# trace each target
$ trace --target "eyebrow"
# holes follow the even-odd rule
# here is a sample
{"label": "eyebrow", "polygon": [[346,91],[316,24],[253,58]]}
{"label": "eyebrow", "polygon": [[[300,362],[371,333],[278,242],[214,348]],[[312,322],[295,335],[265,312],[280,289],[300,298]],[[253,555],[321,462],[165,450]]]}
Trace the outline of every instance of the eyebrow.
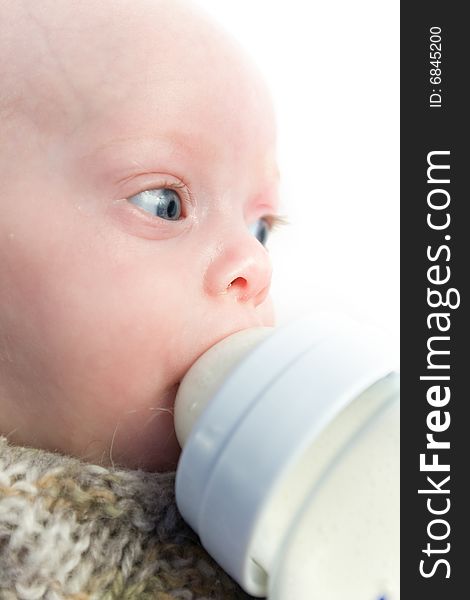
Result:
{"label": "eyebrow", "polygon": [[[137,168],[149,169],[140,163],[146,161],[147,163],[152,156],[157,157],[162,164],[162,168],[165,168],[165,162],[174,161],[177,156],[181,161],[188,160],[190,153],[190,147],[181,140],[172,139],[165,136],[121,136],[102,143],[90,150],[82,151],[79,155],[78,161],[83,172],[92,173],[99,179],[115,179],[117,183],[133,175]],[[127,151],[122,152],[123,148]]]}
{"label": "eyebrow", "polygon": [[[167,129],[157,135],[145,135],[119,136],[99,145],[87,155],[90,156],[96,156],[106,151],[111,148],[118,147],[125,145],[136,145],[146,143],[150,146],[161,144],[174,149],[180,152],[189,154],[194,151],[195,144],[197,144],[198,151],[201,151],[210,156],[217,155],[217,148],[212,144],[193,133],[189,133],[180,129]],[[279,180],[280,176],[279,170],[275,160],[273,166],[269,169],[270,173],[275,179]]]}
{"label": "eyebrow", "polygon": [[90,154],[94,155],[102,152],[112,147],[119,146],[126,144],[133,144],[146,141],[154,143],[157,139],[161,139],[161,136],[158,138],[150,136],[124,136],[115,138],[97,146]]}
{"label": "eyebrow", "polygon": [[[183,131],[178,131],[168,130],[157,136],[146,135],[136,136],[121,136],[108,141],[99,145],[86,155],[88,157],[94,157],[116,147],[117,148],[127,145],[136,147],[143,144],[149,147],[161,145],[166,147],[166,150],[171,149],[180,153],[188,154],[193,150],[194,142],[194,136],[188,134]],[[208,144],[206,143],[201,146],[207,148]]]}
{"label": "eyebrow", "polygon": [[[157,136],[147,135],[119,136],[98,145],[92,150],[81,155],[80,161],[87,170],[94,170],[100,178],[116,178],[116,183],[121,182],[133,175],[138,167],[148,170],[135,158],[129,158],[129,152],[120,154],[118,149],[127,148],[134,151],[141,156],[143,161],[148,161],[150,157],[157,156],[162,163],[162,169],[166,167],[165,163],[171,161],[173,166],[175,158],[180,160],[183,168],[187,166],[183,163],[191,160],[197,138],[193,135],[180,130],[169,130]],[[273,156],[267,163],[264,172],[264,176],[270,185],[279,184],[281,176],[277,162]],[[200,142],[197,146],[198,153],[204,153],[208,159],[217,155],[217,150],[214,145]],[[180,174],[184,181],[184,173],[186,169],[182,168]],[[104,163],[99,158],[105,156]]]}

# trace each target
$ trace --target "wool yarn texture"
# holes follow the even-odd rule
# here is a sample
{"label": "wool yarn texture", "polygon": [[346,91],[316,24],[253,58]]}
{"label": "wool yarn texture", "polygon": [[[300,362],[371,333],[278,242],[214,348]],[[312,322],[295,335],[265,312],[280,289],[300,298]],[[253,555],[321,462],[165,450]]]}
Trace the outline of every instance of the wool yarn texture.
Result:
{"label": "wool yarn texture", "polygon": [[202,547],[196,535],[186,524],[178,513],[174,496],[174,473],[151,473],[98,466],[56,453],[10,445],[5,437],[0,437],[0,600],[210,600],[247,600],[251,598],[218,566]]}

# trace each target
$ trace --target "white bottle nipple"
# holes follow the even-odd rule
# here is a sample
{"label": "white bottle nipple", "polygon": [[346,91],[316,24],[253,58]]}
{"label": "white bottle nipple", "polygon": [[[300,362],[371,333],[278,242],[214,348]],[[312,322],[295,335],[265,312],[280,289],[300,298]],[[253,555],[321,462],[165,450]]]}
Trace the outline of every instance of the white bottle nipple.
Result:
{"label": "white bottle nipple", "polygon": [[263,339],[273,332],[274,328],[268,327],[258,327],[240,331],[225,338],[213,346],[196,360],[182,380],[178,389],[174,409],[175,428],[179,445],[183,447],[195,422],[217,390],[221,385],[229,373],[244,356]]}

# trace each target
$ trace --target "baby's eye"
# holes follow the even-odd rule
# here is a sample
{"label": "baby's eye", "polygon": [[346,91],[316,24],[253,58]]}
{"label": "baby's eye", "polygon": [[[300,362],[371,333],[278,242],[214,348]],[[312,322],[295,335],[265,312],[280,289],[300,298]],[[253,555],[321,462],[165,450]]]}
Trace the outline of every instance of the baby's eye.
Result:
{"label": "baby's eye", "polygon": [[249,227],[250,232],[254,235],[263,246],[265,245],[268,237],[269,232],[271,227],[268,221],[264,218],[260,218],[252,224]]}
{"label": "baby's eye", "polygon": [[141,208],[149,212],[153,215],[168,220],[179,220],[182,210],[182,205],[180,197],[176,191],[169,188],[158,188],[156,189],[146,190],[128,198],[128,201]]}

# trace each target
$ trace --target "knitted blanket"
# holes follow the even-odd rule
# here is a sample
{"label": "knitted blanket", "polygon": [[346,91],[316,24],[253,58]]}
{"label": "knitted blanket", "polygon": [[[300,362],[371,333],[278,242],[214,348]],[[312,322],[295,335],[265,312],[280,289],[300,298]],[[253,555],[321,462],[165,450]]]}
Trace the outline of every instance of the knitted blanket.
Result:
{"label": "knitted blanket", "polygon": [[156,474],[91,465],[59,454],[9,445],[4,437],[0,437],[0,600],[112,600],[116,599],[167,600],[238,600],[251,598],[215,564],[202,547],[193,531],[184,523],[177,510],[174,498],[174,473]]}

